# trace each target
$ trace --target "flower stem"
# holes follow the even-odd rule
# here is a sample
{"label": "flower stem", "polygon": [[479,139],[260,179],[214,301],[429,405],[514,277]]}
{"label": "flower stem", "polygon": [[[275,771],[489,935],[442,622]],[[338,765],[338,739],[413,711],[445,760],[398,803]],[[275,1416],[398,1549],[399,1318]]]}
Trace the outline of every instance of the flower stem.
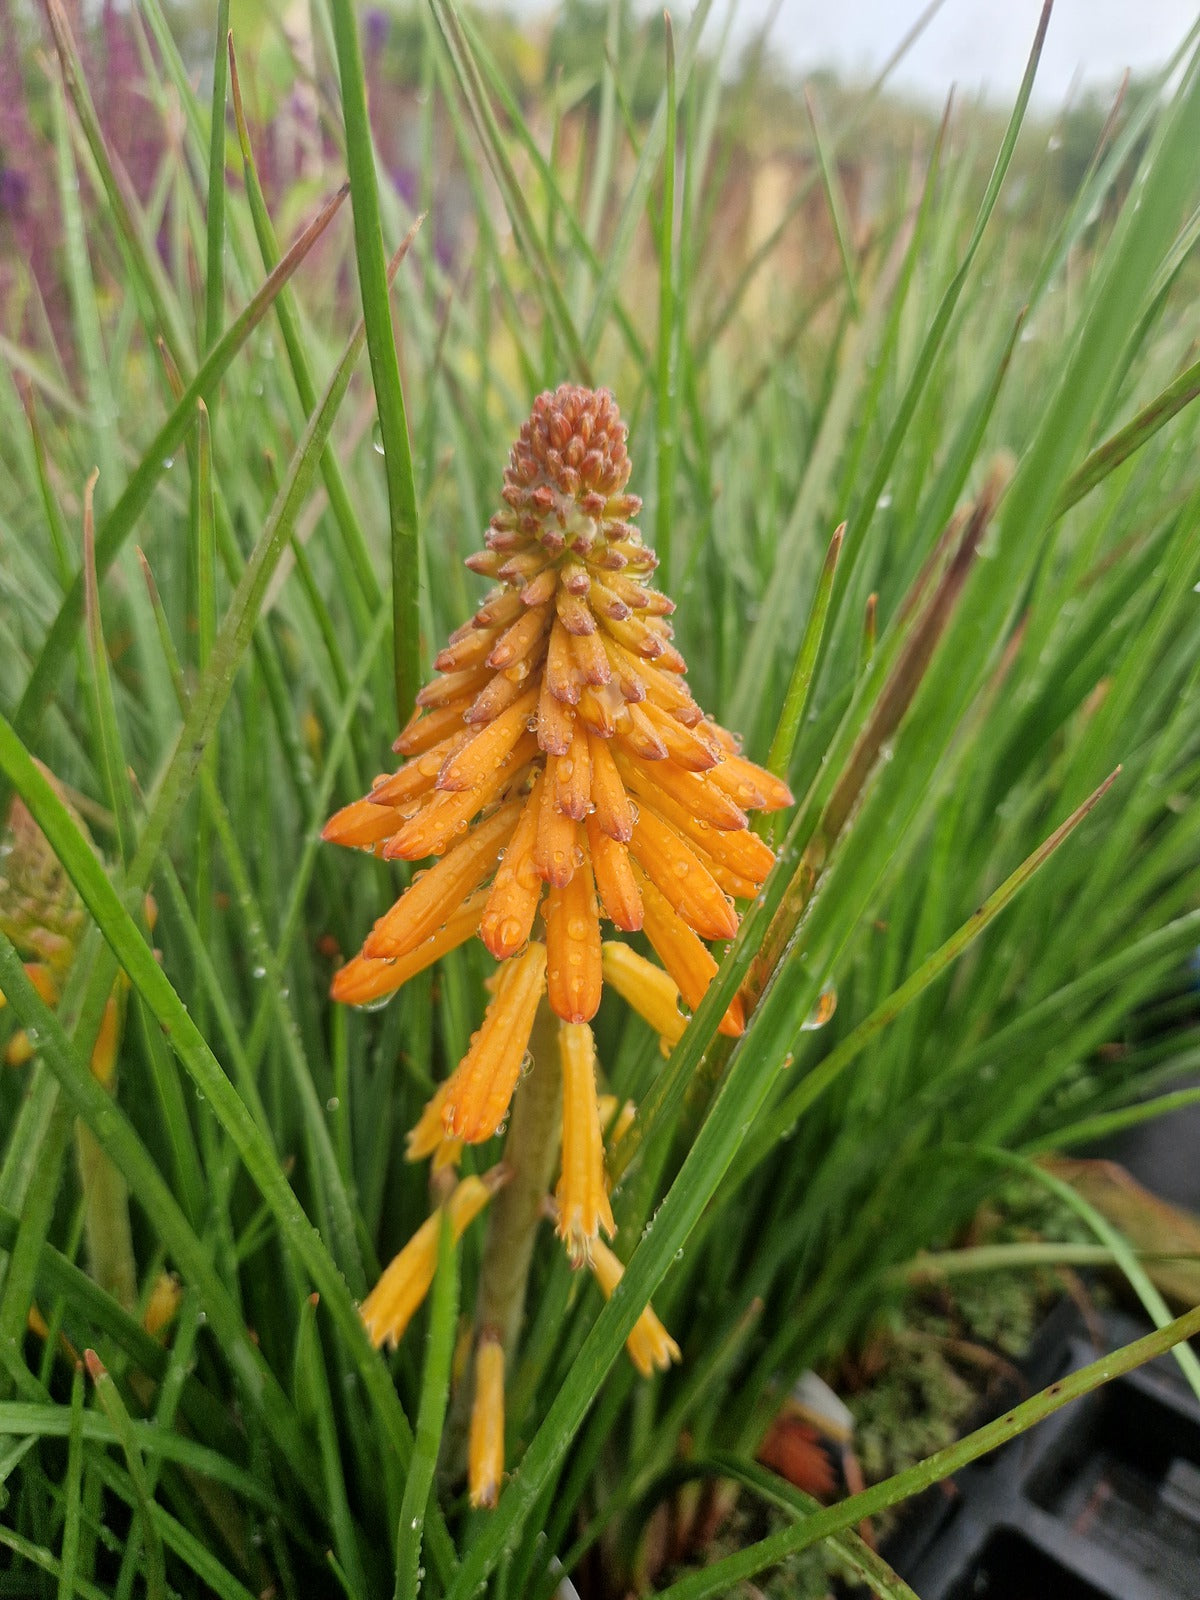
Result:
{"label": "flower stem", "polygon": [[512,1174],[490,1206],[476,1310],[476,1328],[494,1328],[510,1363],[515,1353],[521,1326],[535,1238],[559,1152],[562,1091],[557,1052],[558,1020],[543,998],[536,1017],[530,1043],[533,1064],[513,1101],[503,1161]]}
{"label": "flower stem", "polygon": [[[557,1043],[559,1021],[543,997],[531,1032],[530,1049],[533,1063],[513,1099],[503,1161],[512,1174],[490,1204],[475,1311],[476,1334],[487,1328],[497,1334],[511,1372],[524,1314],[527,1287],[537,1230],[543,1218],[542,1206],[557,1163],[560,1141],[562,1092]],[[455,1478],[465,1470],[467,1427],[473,1383],[473,1359],[458,1385],[447,1431],[446,1471]]]}

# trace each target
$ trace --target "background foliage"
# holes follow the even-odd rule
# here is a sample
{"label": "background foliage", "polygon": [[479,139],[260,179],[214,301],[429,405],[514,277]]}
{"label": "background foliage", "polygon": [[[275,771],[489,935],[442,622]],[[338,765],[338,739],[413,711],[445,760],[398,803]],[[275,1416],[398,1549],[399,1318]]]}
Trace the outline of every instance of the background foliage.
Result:
{"label": "background foliage", "polygon": [[[873,90],[781,81],[764,40],[733,69],[717,24],[635,25],[626,7],[572,4],[552,29],[527,36],[435,1],[410,15],[327,6],[233,8],[245,127],[234,122],[223,38],[229,11],[63,6],[4,7],[0,129],[0,541],[0,768],[45,831],[88,911],[56,1012],[23,981],[11,918],[0,946],[1,1031],[24,1029],[33,1057],[0,1077],[0,1469],[7,1594],[386,1592],[423,1371],[424,1323],[385,1368],[359,1330],[353,1303],[430,1207],[423,1174],[400,1160],[401,1137],[482,1013],[483,953],[460,951],[375,1015],[333,1011],[329,975],[390,897],[380,866],[319,847],[319,823],[384,765],[398,714],[391,640],[393,577],[403,649],[427,662],[477,592],[460,561],[480,544],[509,444],[535,393],[566,378],[611,386],[630,424],[635,476],[698,699],[766,759],[786,700],[799,718],[786,764],[799,804],[777,872],[732,954],[724,998],[762,947],[777,956],[745,1041],[706,1049],[725,1000],[713,994],[666,1065],[645,1025],[607,1004],[596,1027],[609,1084],[641,1107],[615,1196],[629,1292],[607,1306],[549,1250],[539,1266],[508,1406],[513,1479],[492,1519],[470,1518],[449,1484],[424,1520],[422,1561],[433,1593],[548,1594],[554,1557],[598,1586],[646,1573],[645,1531],[686,1450],[702,1475],[749,1457],[796,1374],[840,1354],[901,1299],[914,1255],[950,1240],[1016,1161],[1142,1116],[1197,1060],[1196,1013],[1181,976],[1200,927],[1196,800],[1200,555],[1194,414],[1200,76],[1187,41],[1178,72],[1046,126],[953,105],[940,123]],[[913,665],[955,507],[981,492],[998,451],[1012,478],[927,668]],[[682,1368],[650,1386],[612,1362],[646,1292],[684,1347]],[[1120,763],[1121,777],[1006,909],[968,920]],[[793,670],[835,524],[846,530],[806,699]],[[133,1304],[94,1280],[128,1187],[137,1290]],[[129,978],[113,1096],[87,1070],[118,969]],[[377,388],[393,326],[412,448],[409,478],[396,405],[378,407],[356,320],[364,307]],[[821,814],[862,738],[873,757],[847,827],[822,846]],[[427,214],[385,300],[362,210],[375,193],[387,253]],[[171,1328],[152,1337],[142,1317],[166,1267],[183,1290]],[[899,690],[913,703],[875,752],[869,733]],[[369,103],[376,158],[344,131]],[[351,204],[304,232],[350,173]],[[828,1027],[804,1025],[828,985],[839,997]],[[458,1266],[465,1305],[479,1266],[469,1237]],[[726,1593],[719,1568],[669,1593]],[[797,912],[820,845],[818,892]],[[68,787],[67,810],[30,758]],[[86,1382],[70,1355],[97,1352]]]}

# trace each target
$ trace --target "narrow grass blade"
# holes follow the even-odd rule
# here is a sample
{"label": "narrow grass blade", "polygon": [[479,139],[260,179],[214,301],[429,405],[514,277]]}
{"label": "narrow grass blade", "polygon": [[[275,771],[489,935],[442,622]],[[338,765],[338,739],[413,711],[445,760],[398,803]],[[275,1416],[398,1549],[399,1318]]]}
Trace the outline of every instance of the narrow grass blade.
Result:
{"label": "narrow grass blade", "polygon": [[[0,1543],[37,1570],[45,1573],[48,1577],[62,1579],[63,1565],[50,1551],[0,1523]],[[96,1585],[76,1576],[71,1592],[80,1596],[85,1600],[110,1600],[110,1593]]]}
{"label": "narrow grass blade", "polygon": [[[792,1486],[788,1480],[754,1463],[732,1454],[718,1452],[695,1464],[688,1463],[684,1469],[689,1478],[694,1475],[724,1477],[738,1483],[774,1507],[787,1513],[797,1524],[821,1509],[821,1502]],[[868,1587],[881,1600],[919,1600],[915,1593],[859,1534],[849,1530],[830,1537],[830,1545],[855,1580]]]}
{"label": "narrow grass blade", "polygon": [[[47,837],[124,970],[163,1029],[172,1049],[204,1094],[276,1218],[283,1238],[306,1270],[330,1310],[402,1467],[411,1455],[412,1436],[388,1374],[368,1340],[342,1276],[303,1211],[287,1179],[215,1057],[56,795],[16,738],[10,725],[0,716],[0,765]],[[293,1464],[302,1472],[310,1454],[276,1383],[168,1189],[122,1115],[90,1074],[75,1067],[72,1051],[53,1013],[39,1000],[9,942],[0,935],[0,987],[21,1016],[37,1027],[57,1077],[141,1198],[180,1265],[203,1292],[210,1317],[253,1396],[258,1398]],[[443,1574],[450,1560],[449,1538],[440,1519],[430,1525],[429,1552]]]}
{"label": "narrow grass blade", "polygon": [[145,1546],[147,1594],[150,1600],[166,1600],[166,1581],[165,1558],[161,1536],[151,1513],[151,1496],[141,1452],[134,1437],[130,1417],[115,1383],[93,1350],[87,1349],[83,1355],[99,1402],[110,1422],[123,1451],[137,1498],[137,1508]]}
{"label": "narrow grass blade", "polygon": [[1187,368],[1153,400],[1144,407],[1120,430],[1091,453],[1064,486],[1056,507],[1056,515],[1062,515],[1080,501],[1108,476],[1146,444],[1163,426],[1200,395],[1200,360]]}
{"label": "narrow grass blade", "polygon": [[347,1483],[329,1385],[328,1366],[316,1321],[319,1297],[313,1294],[302,1309],[296,1348],[295,1391],[302,1416],[318,1438],[326,1497],[334,1530],[336,1550],[349,1600],[366,1600],[368,1587],[349,1503]]}
{"label": "narrow grass blade", "polygon": [[82,1371],[77,1365],[72,1378],[68,1456],[64,1487],[64,1517],[61,1550],[62,1567],[59,1577],[58,1600],[68,1600],[75,1591],[80,1545],[81,1497],[83,1468],[82,1432],[84,1387]]}
{"label": "narrow grass blade", "polygon": [[438,1259],[432,1294],[430,1324],[414,1443],[397,1530],[395,1600],[418,1594],[421,1587],[419,1566],[427,1503],[431,1492],[447,1409],[459,1300],[458,1262],[449,1215],[443,1208],[438,1245]]}
{"label": "narrow grass blade", "polygon": [[225,146],[226,140],[227,48],[230,0],[218,0],[216,17],[208,172],[205,297],[205,349],[212,349],[220,335],[224,313],[225,190],[226,184]]}
{"label": "narrow grass blade", "polygon": [[155,326],[167,343],[177,364],[184,365],[190,360],[191,347],[175,297],[128,176],[114,162],[91,96],[67,16],[60,0],[45,0],[45,8],[66,88],[77,115],[116,222],[125,257],[140,278],[153,311]]}
{"label": "narrow grass blade", "polygon": [[[256,326],[262,321],[283,284],[290,278],[337,213],[348,190],[342,190],[325,204],[207,357],[153,441],[115,505],[101,523],[96,536],[96,567],[98,579],[107,572],[146,506],[168,460],[172,460],[194,422],[197,401],[215,385]],[[65,596],[14,716],[14,726],[24,740],[33,737],[72,646],[83,610],[83,581],[78,577]]]}
{"label": "narrow grass blade", "polygon": [[856,318],[861,313],[845,199],[835,171],[830,164],[826,138],[811,85],[806,84],[804,91],[805,105],[813,138],[819,172],[824,190],[844,275],[851,314]]}
{"label": "narrow grass blade", "polygon": [[102,621],[95,561],[95,540],[93,495],[98,473],[93,471],[84,488],[83,549],[83,575],[85,587],[85,617],[95,736],[109,804],[117,821],[117,833],[123,861],[128,862],[134,846],[135,829],[126,761],[122,750]]}
{"label": "narrow grass blade", "polygon": [[443,38],[467,108],[525,254],[534,269],[566,355],[574,365],[580,381],[588,385],[592,382],[586,347],[574,325],[563,292],[506,149],[469,42],[454,6],[447,0],[432,0],[432,10]]}
{"label": "narrow grass blade", "polygon": [[367,109],[363,67],[355,9],[350,0],[330,0],[341,90],[354,221],[356,257],[387,483],[391,536],[396,708],[399,726],[407,721],[420,686],[421,668],[419,606],[418,506],[407,416],[392,321],[388,275],[376,183],[374,146]]}
{"label": "narrow grass blade", "polygon": [[[21,1350],[30,1310],[39,1257],[51,1225],[62,1178],[62,1168],[70,1143],[72,1119],[66,1098],[54,1093],[47,1096],[48,1108],[32,1150],[37,1165],[22,1196],[17,1234],[3,1272],[3,1291],[0,1297],[0,1349],[6,1354],[8,1371],[0,1370],[0,1398],[7,1397],[13,1380],[10,1373],[23,1370]],[[37,1017],[21,1008],[19,991],[15,995],[7,980],[0,980],[0,988],[27,1030],[32,1027],[35,1038],[41,1038]],[[0,966],[12,948],[0,931]],[[32,991],[21,965],[17,962],[23,982]]]}
{"label": "narrow grass blade", "polygon": [[[1118,1257],[1111,1247],[1101,1244],[1066,1244],[1053,1241],[1033,1241],[1028,1243],[984,1245],[924,1253],[895,1271],[894,1277],[898,1282],[917,1284],[965,1275],[1009,1270],[1023,1272],[1030,1268],[1065,1266],[1104,1267],[1119,1265]],[[1172,1261],[1200,1261],[1197,1252],[1160,1252],[1132,1251],[1137,1260],[1145,1262]]]}
{"label": "narrow grass blade", "polygon": [[749,1137],[736,1161],[730,1181],[737,1182],[737,1176],[749,1171],[868,1045],[952,965],[1032,879],[1049,858],[1060,847],[1109,790],[1119,774],[1118,768],[990,895],[968,921],[917,967],[910,977],[860,1023],[820,1062]]}
{"label": "narrow grass blade", "polygon": [[659,232],[659,314],[656,393],[656,464],[655,549],[659,559],[662,588],[670,593],[676,439],[675,394],[677,349],[676,272],[674,245],[677,148],[677,96],[674,35],[669,12],[664,12],[666,63],[666,123],[663,166],[662,207]]}
{"label": "narrow grass blade", "polygon": [[1200,1104],[1200,1088],[1177,1090],[1119,1110],[1094,1116],[1057,1131],[1045,1143],[1058,1149],[1081,1144],[1090,1144],[1137,1125]]}
{"label": "narrow grass blade", "polygon": [[[279,261],[279,250],[258,173],[245,114],[232,33],[227,41],[230,89],[242,159],[247,199],[263,265],[270,274]],[[360,522],[356,515],[333,445],[326,443],[321,456],[322,478],[360,588],[369,605],[374,606],[381,595]],[[290,288],[285,286],[274,299],[275,312],[286,348],[300,405],[305,415],[311,415],[317,403],[317,392]]]}
{"label": "narrow grass blade", "polygon": [[[667,96],[665,88],[639,153],[637,168],[627,193],[605,261],[603,276],[597,286],[590,317],[583,334],[584,348],[589,351],[595,350],[615,297],[618,282],[625,269],[655,170],[665,147],[668,113]],[[676,59],[677,93],[685,91],[698,51],[700,37],[711,9],[712,0],[700,0],[686,30]]]}
{"label": "narrow grass blade", "polygon": [[844,522],[834,532],[828,548],[786,694],[783,707],[766,763],[768,770],[784,778],[789,769],[798,733],[805,713],[814,670],[826,622],[836,569],[845,532]]}

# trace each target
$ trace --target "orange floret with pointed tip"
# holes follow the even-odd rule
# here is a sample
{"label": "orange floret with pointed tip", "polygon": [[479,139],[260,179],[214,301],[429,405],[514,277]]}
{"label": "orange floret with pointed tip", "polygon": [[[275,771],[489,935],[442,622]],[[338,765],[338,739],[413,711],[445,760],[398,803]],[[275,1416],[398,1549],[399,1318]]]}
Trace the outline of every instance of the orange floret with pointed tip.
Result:
{"label": "orange floret with pointed tip", "polygon": [[641,714],[665,747],[666,754],[687,771],[706,772],[715,767],[722,756],[721,748],[704,736],[702,723],[690,730],[649,700],[641,710]]}
{"label": "orange floret with pointed tip", "polygon": [[657,793],[664,792],[697,818],[716,828],[734,831],[747,828],[747,815],[713,782],[713,773],[698,774],[685,771],[668,759],[648,766],[625,754],[618,741],[615,758],[619,772],[629,787],[652,803]]}
{"label": "orange floret with pointed tip", "polygon": [[414,759],[408,761],[392,775],[377,780],[369,795],[370,801],[375,804],[402,808],[432,791],[443,763],[466,737],[465,730],[460,730]]}
{"label": "orange floret with pointed tip", "polygon": [[494,879],[480,923],[480,933],[486,947],[496,960],[503,960],[517,953],[529,939],[537,909],[546,888],[534,865],[533,854],[539,822],[541,791],[545,781],[544,774],[539,774],[523,806],[519,820]]}
{"label": "orange floret with pointed tip", "polygon": [[[644,930],[653,948],[676,985],[685,1003],[693,1012],[700,1004],[719,967],[711,953],[694,932],[684,923],[664,896],[643,873],[637,876],[644,909]],[[735,996],[719,1025],[719,1032],[737,1038],[744,1030],[744,1009],[740,996]]]}
{"label": "orange floret with pointed tip", "polygon": [[457,792],[438,791],[421,810],[395,833],[384,848],[384,859],[420,860],[432,855],[441,855],[452,845],[456,836],[465,832],[468,823],[503,790],[519,780],[522,770],[536,754],[536,740],[532,734],[521,736],[506,758],[475,787]]}
{"label": "orange floret with pointed tip", "polygon": [[447,1082],[442,1107],[442,1123],[446,1135],[475,1144],[493,1136],[505,1118],[526,1053],[537,1007],[546,986],[546,946],[535,941],[501,967],[495,995],[488,1005],[482,1025],[474,1035],[466,1055]]}
{"label": "orange floret with pointed tip", "polygon": [[583,683],[595,686],[601,686],[608,683],[612,676],[612,669],[598,632],[573,636],[569,642],[575,672]]}
{"label": "orange floret with pointed tip", "polygon": [[360,954],[347,962],[335,973],[331,988],[331,998],[346,1004],[367,1005],[392,994],[411,978],[463,943],[478,931],[486,897],[485,890],[472,895],[451,913],[441,928],[400,959],[373,959]]}
{"label": "orange floret with pointed tip", "polygon": [[376,924],[362,951],[370,958],[397,958],[407,955],[438,930],[450,913],[492,873],[497,855],[517,825],[521,803],[514,801],[506,804],[466,835],[461,843],[434,866],[416,878],[406,892]]}
{"label": "orange floret with pointed tip", "polygon": [[390,807],[377,804],[368,797],[341,808],[326,824],[321,837],[326,841],[354,848],[369,848],[384,841],[395,831],[401,820],[399,814]]}
{"label": "orange floret with pointed tip", "polygon": [[511,667],[531,650],[545,629],[549,620],[547,608],[543,606],[526,611],[508,628],[487,658],[487,664],[496,671]]}
{"label": "orange floret with pointed tip", "polygon": [[633,810],[624,784],[615,762],[611,746],[608,742],[594,736],[588,736],[592,786],[591,794],[598,826],[610,837],[621,842],[628,842],[633,828]]}
{"label": "orange floret with pointed tip", "polygon": [[563,1125],[561,1175],[555,1192],[558,1204],[558,1234],[566,1245],[572,1266],[577,1268],[590,1260],[592,1246],[602,1229],[611,1238],[616,1230],[607,1189],[602,1131],[597,1099],[595,1046],[591,1028],[583,1023],[564,1025],[559,1031],[559,1050],[563,1084]]}
{"label": "orange floret with pointed tip", "polygon": [[434,709],[475,696],[491,678],[492,674],[483,664],[466,670],[440,675],[422,688],[416,698],[416,706],[427,709]]}
{"label": "orange floret with pointed tip", "polygon": [[406,1159],[411,1162],[423,1159],[435,1152],[446,1138],[442,1116],[451,1079],[440,1083],[425,1106],[419,1119],[410,1130],[406,1138]]}
{"label": "orange floret with pointed tip", "polygon": [[419,708],[393,745],[394,752],[410,757],[419,755],[442,743],[448,736],[462,731],[464,714],[470,705],[472,696],[426,712]]}
{"label": "orange floret with pointed tip", "polygon": [[437,788],[441,791],[467,791],[485,783],[496,768],[506,762],[527,730],[526,723],[536,712],[537,690],[525,693],[448,757],[437,777]]}
{"label": "orange floret with pointed tip", "polygon": [[735,910],[695,853],[650,807],[641,810],[630,843],[630,853],[687,924],[706,940],[730,939],[737,933],[738,918]]}
{"label": "orange floret with pointed tip", "polygon": [[571,647],[571,639],[561,621],[556,618],[551,629],[546,660],[546,683],[551,694],[559,701],[573,705],[578,703],[583,685]]}
{"label": "orange floret with pointed tip", "polygon": [[[360,1306],[359,1313],[372,1344],[377,1347],[385,1342],[394,1348],[431,1287],[436,1268],[442,1208],[438,1208],[422,1225],[387,1267],[375,1287]],[[483,1209],[507,1176],[503,1169],[495,1169],[484,1178],[469,1176],[459,1183],[445,1205],[454,1239],[459,1239],[467,1226]]]}
{"label": "orange floret with pointed tip", "polygon": [[749,809],[771,811],[785,808],[793,803],[793,796],[785,783],[774,775],[737,754],[727,753],[724,759],[711,775],[711,780],[726,792],[739,806]]}
{"label": "orange floret with pointed tip", "polygon": [[627,681],[641,685],[643,693],[639,695],[627,695],[627,698],[648,699],[690,727],[701,721],[703,715],[686,685],[679,677],[655,669],[611,638],[605,638],[605,649],[616,676],[623,683]]}
{"label": "orange floret with pointed tip", "polygon": [[571,745],[566,755],[558,760],[556,771],[556,800],[560,810],[575,821],[583,821],[591,807],[591,762],[588,736],[582,726],[577,723]]}
{"label": "orange floret with pointed tip", "polygon": [[483,628],[469,628],[465,634],[448,645],[435,657],[434,666],[440,673],[448,673],[483,664],[499,636],[496,630]]}
{"label": "orange floret with pointed tip", "polygon": [[601,943],[598,913],[590,864],[586,857],[566,886],[550,888],[543,910],[546,932],[548,995],[552,1010],[567,1023],[589,1022],[598,1009],[602,988]]}
{"label": "orange floret with pointed tip", "polygon": [[[625,1341],[628,1354],[641,1375],[649,1379],[656,1370],[666,1371],[672,1363],[681,1360],[681,1350],[648,1303]],[[605,1298],[609,1298],[623,1277],[624,1267],[612,1251],[599,1239],[593,1245],[589,1264]]]}
{"label": "orange floret with pointed tip", "polygon": [[592,814],[587,819],[586,827],[596,886],[606,917],[617,927],[626,932],[638,931],[643,925],[643,908],[627,846],[603,832],[596,816]]}
{"label": "orange floret with pointed tip", "polygon": [[540,748],[549,755],[566,755],[571,743],[576,719],[574,708],[553,696],[548,678],[543,680],[539,696],[537,717],[538,737]]}
{"label": "orange floret with pointed tip", "polygon": [[539,803],[539,819],[533,855],[535,869],[544,881],[556,887],[564,887],[570,880],[576,868],[577,824],[559,809],[557,803],[557,765],[560,758],[552,756],[547,758],[544,781]]}
{"label": "orange floret with pointed tip", "polygon": [[693,816],[681,805],[660,790],[651,797],[643,796],[643,803],[650,805],[671,828],[688,840],[701,857],[717,863],[739,877],[761,885],[775,865],[775,854],[761,837],[748,829],[732,830],[717,829]]}
{"label": "orange floret with pointed tip", "polygon": [[601,688],[585,687],[580,694],[577,714],[589,731],[610,740],[616,732],[618,711],[624,710],[624,703],[611,682]]}
{"label": "orange floret with pointed tip", "polygon": [[645,715],[640,705],[627,703],[618,719],[618,735],[621,747],[639,760],[646,762],[664,761],[668,755],[667,747]]}
{"label": "orange floret with pointed tip", "polygon": [[688,1022],[679,1009],[679,990],[669,975],[623,943],[610,941],[603,945],[602,958],[605,979],[638,1014],[644,1018],[668,1046],[673,1046],[682,1036]]}
{"label": "orange floret with pointed tip", "polygon": [[545,654],[544,639],[520,662],[508,669],[494,674],[489,684],[476,697],[465,714],[464,721],[471,728],[485,725],[507,709],[525,693],[530,683],[537,684],[537,670]]}

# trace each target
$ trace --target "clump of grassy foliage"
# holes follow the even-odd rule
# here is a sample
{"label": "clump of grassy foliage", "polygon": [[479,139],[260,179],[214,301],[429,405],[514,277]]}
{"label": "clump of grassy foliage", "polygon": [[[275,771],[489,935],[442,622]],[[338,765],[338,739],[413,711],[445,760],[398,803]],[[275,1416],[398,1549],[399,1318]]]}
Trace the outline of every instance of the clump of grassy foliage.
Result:
{"label": "clump of grassy foliage", "polygon": [[[1188,1017],[1146,1039],[1129,1019],[1169,983],[1200,933],[1197,694],[1200,654],[1195,257],[1200,68],[1189,39],[1177,67],[1118,106],[1067,196],[1021,98],[1006,128],[959,109],[862,173],[851,159],[864,102],[782,101],[807,120],[780,162],[782,206],[749,184],[760,53],[732,83],[697,40],[710,8],[654,44],[613,0],[603,51],[529,90],[449,0],[433,0],[407,23],[409,90],[388,91],[389,39],[359,38],[350,0],[315,3],[303,38],[267,26],[240,59],[245,116],[235,122],[221,0],[204,100],[158,0],[128,14],[144,141],[120,160],[98,101],[100,49],[48,1],[20,112],[40,191],[54,192],[53,283],[10,250],[0,351],[15,381],[0,384],[0,772],[48,837],[89,915],[54,1011],[0,937],[1,1027],[24,1030],[33,1058],[0,1076],[0,1484],[11,1593],[381,1595],[421,1567],[425,1594],[543,1596],[598,1548],[613,1585],[632,1569],[645,1523],[686,1471],[762,1485],[745,1467],[784,1388],[894,1307],[914,1255],[947,1239],[1014,1168],[1159,1109],[1200,1043]],[[374,1015],[337,1013],[325,999],[333,964],[386,902],[377,864],[336,858],[316,841],[327,812],[367,788],[436,644],[470,612],[475,582],[461,568],[493,509],[506,449],[534,393],[567,377],[615,390],[696,694],[801,796],[774,874],[689,1030],[666,1063],[642,1023],[602,1010],[596,1030],[612,1089],[641,1108],[614,1161],[625,1288],[604,1307],[554,1252],[539,1260],[508,1406],[511,1479],[494,1514],[470,1516],[453,1481],[433,1490],[440,1392],[457,1296],[446,1288],[388,1365],[367,1345],[354,1304],[428,1209],[424,1175],[399,1160],[400,1140],[482,1013],[482,955],[462,950]],[[849,1530],[1003,1434],[996,1431],[820,1516],[794,1496],[776,1533],[663,1591],[697,1600],[827,1535],[879,1594],[906,1594]],[[138,1296],[126,1304],[87,1275],[100,1170],[107,1216],[130,1210]],[[649,1293],[684,1348],[679,1371],[648,1386],[613,1361]],[[111,996],[126,1008],[113,1093],[88,1068]],[[717,1019],[744,980],[762,996],[737,1047],[714,1041]],[[143,1314],[166,1266],[182,1290],[168,1333],[149,1334]],[[956,507],[1000,493],[997,451],[1014,463],[989,525],[952,523]],[[1168,1322],[1135,1257],[1093,1216],[1093,1227]],[[469,1304],[478,1244],[441,1259]],[[384,265],[426,209],[388,297]],[[1123,1359],[1143,1359],[1196,1327],[1192,1317]],[[830,984],[839,1007],[823,1030],[805,1024]],[[1021,1409],[1021,1427],[1070,1394]]]}

